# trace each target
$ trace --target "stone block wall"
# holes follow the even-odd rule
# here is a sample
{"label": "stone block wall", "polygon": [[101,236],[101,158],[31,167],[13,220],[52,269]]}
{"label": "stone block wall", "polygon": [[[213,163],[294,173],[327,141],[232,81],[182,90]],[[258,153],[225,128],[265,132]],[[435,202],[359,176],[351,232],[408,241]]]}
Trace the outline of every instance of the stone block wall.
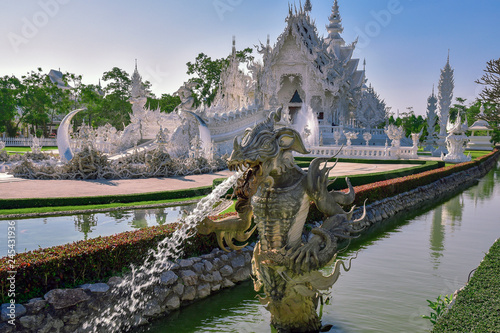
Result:
{"label": "stone block wall", "polygon": [[[140,312],[124,318],[126,326],[138,326],[146,324],[151,320],[165,315],[197,300],[204,298],[225,288],[229,288],[250,278],[253,247],[248,246],[240,251],[235,251],[228,253],[219,249],[215,249],[210,253],[199,257],[177,260],[170,269],[161,273],[157,282],[153,284],[149,291],[153,297]],[[111,277],[107,283],[86,284],[74,289],[55,289],[48,292],[41,298],[34,298],[23,304],[3,304],[1,310],[0,333],[17,332],[23,333],[28,332],[48,333],[53,332],[92,332],[94,328],[82,329],[85,322],[120,301],[119,296],[111,292],[123,279],[119,277]],[[12,324],[10,313],[15,313],[16,317]]]}

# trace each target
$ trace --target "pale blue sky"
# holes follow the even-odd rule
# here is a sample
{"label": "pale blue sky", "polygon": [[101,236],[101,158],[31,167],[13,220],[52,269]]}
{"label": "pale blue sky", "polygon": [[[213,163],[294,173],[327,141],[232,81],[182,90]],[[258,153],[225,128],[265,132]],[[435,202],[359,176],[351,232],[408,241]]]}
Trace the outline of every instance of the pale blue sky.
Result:
{"label": "pale blue sky", "polygon": [[[147,0],[143,1],[121,0],[96,1],[59,0],[17,1],[0,0],[0,75],[21,75],[40,66],[47,72],[52,68],[83,75],[83,83],[97,83],[103,72],[117,66],[132,74],[136,57],[140,73],[153,84],[153,93],[172,93],[187,79],[185,63],[193,60],[200,51],[214,58],[227,56],[231,50],[231,38],[235,35],[238,50],[265,41],[268,33],[273,44],[284,29],[288,8],[288,0]],[[455,95],[472,101],[482,88],[473,82],[482,75],[487,60],[500,58],[500,44],[498,34],[500,30],[500,0],[459,1],[455,0],[338,0],[344,29],[343,37],[348,44],[360,36],[355,56],[367,62],[367,77],[379,94],[393,110],[405,111],[407,106],[413,106],[417,114],[425,114],[426,100],[431,92],[433,84],[437,85],[441,68],[445,65],[447,54],[450,48],[450,62],[455,71]],[[313,9],[311,15],[315,19],[319,34],[326,35],[325,27],[334,0],[312,0]]]}

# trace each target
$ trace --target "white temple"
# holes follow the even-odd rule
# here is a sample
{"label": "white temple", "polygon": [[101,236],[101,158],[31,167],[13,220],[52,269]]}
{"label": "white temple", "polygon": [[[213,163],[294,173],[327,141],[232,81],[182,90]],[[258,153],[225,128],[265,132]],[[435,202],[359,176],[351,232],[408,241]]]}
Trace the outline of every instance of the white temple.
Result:
{"label": "white temple", "polygon": [[386,120],[386,107],[371,85],[366,86],[365,69],[358,70],[359,60],[352,57],[357,41],[347,45],[341,35],[343,29],[337,0],[334,1],[326,32],[326,37],[320,36],[310,14],[312,7],[310,0],[298,8],[290,6],[285,28],[272,47],[268,36],[266,45],[261,44],[257,49],[263,60],[246,63],[247,70],[240,69],[243,65],[237,57],[234,38],[232,45],[232,56],[228,65],[221,74],[219,89],[211,106],[195,108],[192,93],[193,86],[188,83],[180,87],[176,93],[181,99],[181,103],[174,112],[167,114],[146,107],[146,92],[136,66],[132,78],[132,106],[131,123],[121,132],[114,133],[115,140],[100,140],[118,142],[114,147],[105,150],[123,155],[123,151],[136,145],[143,150],[153,149],[159,133],[175,146],[178,153],[172,152],[174,156],[190,150],[194,142],[202,141],[205,150],[221,155],[232,151],[234,137],[241,137],[247,128],[266,119],[269,112],[283,106],[285,116],[281,125],[292,125],[305,136],[310,146],[324,146],[347,143],[346,133],[356,133],[350,136],[353,152],[356,146],[378,145],[382,149],[380,154],[391,155],[383,147],[388,138],[383,129],[376,128]]}
{"label": "white temple", "polygon": [[[328,34],[325,38],[319,35],[314,22],[310,16],[311,2],[307,1],[305,5],[298,8],[290,6],[285,29],[272,47],[268,36],[266,45],[261,44],[257,51],[262,55],[262,62],[254,62],[247,64],[248,74],[240,70],[240,63],[235,54],[235,43],[233,39],[233,56],[229,66],[222,75],[218,93],[211,107],[194,111],[205,121],[211,133],[212,139],[221,152],[231,151],[233,138],[242,134],[247,127],[263,119],[269,111],[282,105],[292,124],[296,121],[297,115],[305,104],[306,109],[311,108],[317,119],[323,141],[327,144],[333,144],[333,126],[374,128],[384,123],[386,115],[384,102],[380,100],[372,87],[366,87],[365,70],[358,70],[359,59],[351,58],[357,41],[347,45],[341,35],[343,29],[337,0],[335,0],[326,30]],[[378,141],[385,142],[384,130],[378,130],[384,139]]]}

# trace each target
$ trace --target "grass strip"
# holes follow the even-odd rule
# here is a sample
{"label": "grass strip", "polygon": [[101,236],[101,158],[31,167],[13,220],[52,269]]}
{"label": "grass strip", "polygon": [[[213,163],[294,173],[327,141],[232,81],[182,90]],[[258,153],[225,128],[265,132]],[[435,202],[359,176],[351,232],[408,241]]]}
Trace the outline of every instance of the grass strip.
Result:
{"label": "grass strip", "polygon": [[53,213],[55,215],[72,214],[76,211],[84,211],[88,213],[99,211],[106,211],[118,209],[156,207],[162,207],[176,205],[188,204],[192,202],[196,202],[205,196],[195,196],[197,197],[174,199],[148,201],[143,201],[127,203],[114,203],[97,205],[81,206],[82,205],[74,206],[41,207],[39,208],[26,208],[14,209],[0,210],[0,219],[5,219],[12,218],[12,216],[17,215],[16,217],[31,216],[49,216]]}
{"label": "grass strip", "polygon": [[437,333],[440,332],[500,332],[500,257],[500,239],[497,240],[486,255],[469,282],[462,291],[458,293],[455,303],[449,311],[438,320],[432,331]]}
{"label": "grass strip", "polygon": [[156,201],[174,199],[187,199],[207,195],[212,191],[212,186],[205,186],[196,188],[167,191],[118,195],[96,196],[90,197],[71,197],[49,198],[34,198],[0,199],[0,210],[8,210],[26,208],[39,208],[48,207],[71,206],[88,206],[117,203],[131,203],[147,201]]}

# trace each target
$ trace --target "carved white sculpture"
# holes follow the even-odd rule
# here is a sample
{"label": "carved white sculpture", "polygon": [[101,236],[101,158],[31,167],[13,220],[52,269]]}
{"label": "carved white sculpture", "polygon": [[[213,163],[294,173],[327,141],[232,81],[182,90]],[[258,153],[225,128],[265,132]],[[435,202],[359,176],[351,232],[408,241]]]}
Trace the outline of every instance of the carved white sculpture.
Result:
{"label": "carved white sculpture", "polygon": [[437,137],[435,131],[435,127],[437,119],[436,109],[437,109],[436,102],[437,104],[437,99],[434,93],[434,86],[432,92],[427,101],[427,128],[428,134],[425,140],[426,148],[425,146],[424,151],[431,151],[431,152],[435,150],[434,146],[438,143],[436,143]]}
{"label": "carved white sculpture", "polygon": [[464,155],[465,148],[468,141],[468,137],[464,134],[468,129],[467,120],[462,124],[460,112],[453,124],[449,119],[447,124],[447,128],[448,136],[446,137],[446,141],[448,152],[442,159],[447,162],[452,162],[457,163],[470,161],[472,157]]}
{"label": "carved white sculpture", "polygon": [[337,131],[335,131],[333,135],[335,140],[335,145],[339,146],[337,145],[339,145],[339,141],[342,136],[341,132]]}
{"label": "carved white sculpture", "polygon": [[391,145],[396,148],[400,147],[400,143],[401,139],[403,136],[404,130],[402,126],[398,127],[392,124],[387,126],[384,130],[388,137],[391,141]]}
{"label": "carved white sculpture", "polygon": [[412,140],[413,144],[413,147],[417,147],[419,142],[420,137],[422,134],[423,129],[418,133],[411,133]]}
{"label": "carved white sculpture", "polygon": [[365,132],[363,135],[363,138],[366,142],[366,146],[370,145],[369,144],[370,139],[371,141],[372,136],[369,132]]}
{"label": "carved white sculpture", "polygon": [[359,106],[355,114],[358,126],[368,128],[375,128],[379,125],[384,123],[386,115],[386,106],[384,102],[380,100],[379,96],[370,85],[367,89],[363,91]]}
{"label": "carved white sculpture", "polygon": [[351,141],[352,139],[356,139],[358,135],[358,133],[354,132],[344,132],[344,134],[347,140],[347,142],[346,144],[348,147],[351,146],[352,142]]}
{"label": "carved white sculpture", "polygon": [[451,67],[449,61],[449,53],[445,67],[441,71],[441,73],[438,88],[439,118],[440,131],[438,137],[440,138],[437,140],[438,148],[433,152],[433,156],[440,156],[447,153],[445,145],[447,133],[446,131],[449,117],[449,112],[452,101],[453,95],[454,83],[454,79],[453,75],[454,71]]}

